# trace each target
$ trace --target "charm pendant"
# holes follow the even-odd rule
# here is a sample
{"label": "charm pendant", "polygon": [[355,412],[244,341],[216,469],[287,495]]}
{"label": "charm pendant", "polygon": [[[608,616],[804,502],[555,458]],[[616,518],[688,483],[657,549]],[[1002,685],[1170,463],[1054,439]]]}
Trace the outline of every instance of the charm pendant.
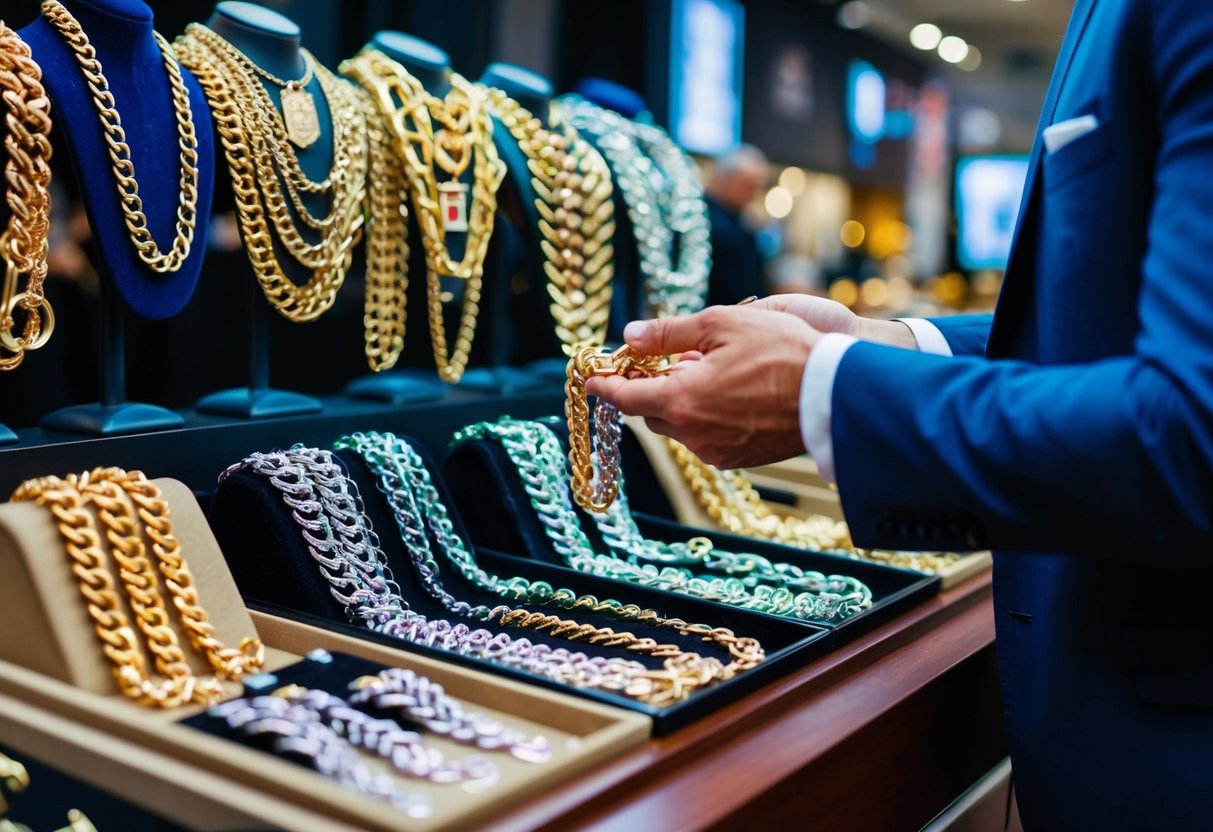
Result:
{"label": "charm pendant", "polygon": [[455,181],[442,183],[438,185],[439,204],[442,215],[445,232],[464,232],[468,231],[467,212],[467,199],[469,188],[467,184]]}
{"label": "charm pendant", "polygon": [[305,89],[295,84],[290,84],[281,91],[281,101],[284,123],[289,140],[300,149],[305,149],[313,144],[320,136],[320,125],[313,95]]}

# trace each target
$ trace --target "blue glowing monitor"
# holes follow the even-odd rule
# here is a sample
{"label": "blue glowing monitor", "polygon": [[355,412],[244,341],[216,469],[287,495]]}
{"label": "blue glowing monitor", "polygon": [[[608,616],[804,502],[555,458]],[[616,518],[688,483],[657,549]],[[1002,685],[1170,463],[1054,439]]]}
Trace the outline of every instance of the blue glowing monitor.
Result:
{"label": "blue glowing monitor", "polygon": [[955,199],[958,224],[957,257],[961,267],[969,270],[1005,268],[1010,250],[1026,179],[1028,164],[1028,155],[984,155],[959,158],[957,163],[955,181]]}
{"label": "blue glowing monitor", "polygon": [[671,26],[669,123],[670,131],[677,143],[690,152],[715,155],[729,151],[739,144],[741,131],[742,67],[744,32],[744,8],[735,0],[673,0]]}

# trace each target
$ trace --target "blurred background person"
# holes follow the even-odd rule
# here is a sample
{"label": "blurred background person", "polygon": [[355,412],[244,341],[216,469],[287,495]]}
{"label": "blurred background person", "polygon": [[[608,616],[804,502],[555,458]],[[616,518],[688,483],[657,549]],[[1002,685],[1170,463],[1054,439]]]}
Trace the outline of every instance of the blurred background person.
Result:
{"label": "blurred background person", "polygon": [[743,213],[767,186],[770,174],[770,164],[765,154],[754,145],[744,144],[720,158],[710,174],[705,189],[706,200],[711,226],[712,261],[707,300],[708,305],[733,304],[749,296],[767,294],[764,259],[760,251],[755,234],[747,225]]}

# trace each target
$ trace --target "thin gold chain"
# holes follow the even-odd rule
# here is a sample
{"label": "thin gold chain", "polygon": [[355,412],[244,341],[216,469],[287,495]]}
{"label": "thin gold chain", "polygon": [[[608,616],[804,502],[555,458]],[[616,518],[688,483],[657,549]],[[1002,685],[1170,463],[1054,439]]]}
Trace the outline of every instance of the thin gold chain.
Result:
{"label": "thin gold chain", "polygon": [[[385,121],[395,148],[403,162],[427,263],[427,308],[433,354],[440,378],[450,382],[459,382],[469,359],[479,312],[485,258],[494,223],[497,190],[505,173],[492,141],[492,124],[483,93],[457,74],[451,75],[451,90],[443,100],[431,95],[403,66],[375,49],[364,49],[359,55],[343,63],[339,71],[357,81],[368,92]],[[473,172],[472,196],[465,251],[460,261],[454,261],[447,248],[435,164],[454,180],[471,164]],[[447,343],[440,277],[444,276],[465,279],[461,316],[453,347]],[[432,123],[437,120],[443,128],[436,132]]]}
{"label": "thin gold chain", "polygon": [[[41,83],[41,68],[33,61],[29,47],[0,20],[0,93],[5,105],[3,145],[7,159],[4,169],[5,202],[10,212],[7,228],[0,235],[0,259],[4,266],[3,283],[0,287],[0,370],[11,370],[20,365],[26,352],[40,348],[49,340],[54,328],[54,313],[43,293],[43,285],[46,278],[50,213],[50,102]],[[17,327],[15,316],[18,306],[26,313],[20,336],[14,334]],[[22,274],[28,275],[25,289],[18,292],[18,280]]]}
{"label": "thin gold chain", "polygon": [[605,340],[613,290],[615,221],[610,172],[602,156],[567,126],[546,128],[543,122],[499,89],[487,89],[489,107],[516,142],[526,158],[539,219],[540,245],[545,257],[544,270],[556,334],[566,355],[573,355],[584,345],[600,346]]}
{"label": "thin gold chain", "polygon": [[95,50],[79,23],[58,0],[44,0],[41,9],[43,15],[63,37],[81,70],[99,115],[128,235],[140,259],[154,272],[163,274],[176,272],[189,256],[198,219],[196,211],[199,188],[197,140],[188,94],[178,64],[168,43],[157,33],[153,33],[167,70],[178,136],[180,172],[174,242],[168,251],[161,251],[148,228],[131,153],[116,105]]}

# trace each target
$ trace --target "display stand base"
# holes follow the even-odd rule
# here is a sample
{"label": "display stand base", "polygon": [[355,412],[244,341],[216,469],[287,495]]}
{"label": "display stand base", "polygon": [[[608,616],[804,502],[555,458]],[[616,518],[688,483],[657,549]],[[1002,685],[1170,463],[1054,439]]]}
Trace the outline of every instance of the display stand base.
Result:
{"label": "display stand base", "polygon": [[116,405],[93,404],[68,407],[50,413],[41,420],[41,427],[48,430],[96,436],[112,436],[177,429],[184,426],[184,419],[180,414],[158,406],[128,402]]}
{"label": "display stand base", "polygon": [[396,405],[440,400],[448,394],[449,386],[430,372],[418,370],[398,370],[356,379],[345,387],[344,391],[346,395],[356,399],[383,402]]}
{"label": "display stand base", "polygon": [[552,386],[551,381],[526,370],[509,367],[497,367],[493,368],[481,368],[467,371],[459,382],[460,386],[466,389],[509,395],[548,389]]}
{"label": "display stand base", "polygon": [[0,424],[0,445],[6,444],[10,444],[17,441],[18,437],[16,433],[3,424]]}
{"label": "display stand base", "polygon": [[256,419],[315,413],[322,411],[321,401],[312,397],[288,391],[269,389],[254,389],[245,387],[229,389],[206,396],[198,401],[195,407],[198,412],[244,419]]}

